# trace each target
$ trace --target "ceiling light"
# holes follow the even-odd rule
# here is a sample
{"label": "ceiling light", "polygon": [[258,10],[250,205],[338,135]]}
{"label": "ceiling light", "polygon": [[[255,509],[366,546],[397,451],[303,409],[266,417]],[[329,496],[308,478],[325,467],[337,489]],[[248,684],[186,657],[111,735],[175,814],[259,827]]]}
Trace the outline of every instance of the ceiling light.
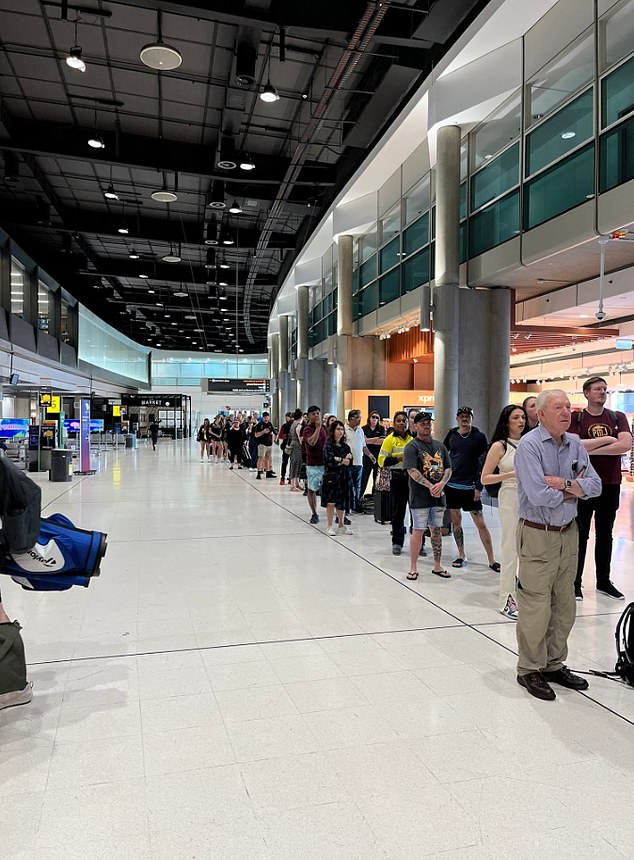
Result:
{"label": "ceiling light", "polygon": [[105,149],[105,143],[102,137],[96,131],[90,136],[88,140],[88,144],[91,148],[96,149]]}
{"label": "ceiling light", "polygon": [[154,192],[150,195],[152,199],[158,202],[167,203],[171,203],[177,201],[178,197],[174,192],[170,191],[165,188]]}
{"label": "ceiling light", "polygon": [[271,83],[269,79],[267,83],[262,90],[260,94],[260,100],[270,104],[279,100],[279,95],[275,87]]}
{"label": "ceiling light", "polygon": [[225,287],[228,286],[228,282],[224,281],[219,281],[219,286]]}
{"label": "ceiling light", "polygon": [[235,241],[232,235],[231,235],[228,231],[223,234],[222,243],[224,245],[228,245],[226,246],[232,245],[236,242]]}
{"label": "ceiling light", "polygon": [[82,58],[82,50],[80,46],[76,45],[70,48],[70,51],[66,58],[66,63],[69,67],[82,73],[86,71],[86,65]]}
{"label": "ceiling light", "polygon": [[591,316],[588,314],[581,314],[580,313],[579,318],[586,319],[584,318],[588,318]]}
{"label": "ceiling light", "polygon": [[220,142],[219,150],[216,162],[216,166],[220,169],[225,170],[230,170],[235,169],[237,165],[235,151],[235,144],[233,138],[229,137],[221,137]]}
{"label": "ceiling light", "polygon": [[214,246],[218,244],[217,229],[217,225],[214,221],[208,224],[204,241],[204,244]]}
{"label": "ceiling light", "polygon": [[173,295],[175,297],[181,298],[182,297],[187,297],[187,292],[183,291],[176,291],[178,292],[174,292]]}
{"label": "ceiling light", "polygon": [[229,209],[229,212],[233,214],[241,214],[243,210],[237,200],[234,200],[232,204]]}
{"label": "ceiling light", "polygon": [[129,253],[129,259],[131,259],[136,260],[140,258],[140,254],[133,248]]}
{"label": "ceiling light", "polygon": [[185,319],[194,320],[196,319],[196,316],[194,315],[189,314],[184,316]]}
{"label": "ceiling light", "polygon": [[219,265],[221,269],[229,269],[231,265],[227,262],[225,258],[222,258],[222,259]]}
{"label": "ceiling light", "polygon": [[104,198],[115,200],[119,200],[119,196],[116,192],[111,182],[104,192]]}
{"label": "ceiling light", "polygon": [[157,307],[162,307],[164,306],[163,302],[158,301],[158,302],[155,303]]}
{"label": "ceiling light", "polygon": [[255,165],[249,154],[247,152],[242,158],[239,165],[241,169],[246,171],[250,171],[255,169]]}
{"label": "ceiling light", "polygon": [[576,132],[572,131],[568,131],[561,134],[561,139],[566,140],[572,139],[576,137]]}
{"label": "ceiling light", "polygon": [[168,253],[162,257],[162,260],[167,263],[176,263],[181,262],[181,251],[179,246],[176,251],[170,243],[170,249]]}
{"label": "ceiling light", "polygon": [[125,224],[121,224],[117,229],[117,232],[123,235],[125,235],[129,234],[129,229]]}
{"label": "ceiling light", "polygon": [[147,274],[143,273],[141,274],[139,274],[139,278],[144,279],[148,279],[149,277]]}
{"label": "ceiling light", "polygon": [[227,301],[227,297],[225,296],[220,296],[219,299],[219,301]]}
{"label": "ceiling light", "polygon": [[145,45],[141,50],[139,56],[142,63],[152,69],[159,71],[171,71],[176,69],[183,63],[183,58],[180,52],[175,48],[163,42],[161,36],[159,27],[159,38],[156,42]]}
{"label": "ceiling light", "polygon": [[155,290],[153,289],[148,289],[148,294],[155,294]]}

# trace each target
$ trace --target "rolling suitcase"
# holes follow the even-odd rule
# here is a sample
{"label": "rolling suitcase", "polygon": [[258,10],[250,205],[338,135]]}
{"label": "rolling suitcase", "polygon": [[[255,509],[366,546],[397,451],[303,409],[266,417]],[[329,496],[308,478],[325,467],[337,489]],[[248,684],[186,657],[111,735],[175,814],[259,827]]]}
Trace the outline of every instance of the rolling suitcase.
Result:
{"label": "rolling suitcase", "polygon": [[382,524],[391,523],[392,514],[391,497],[390,492],[376,490],[374,493],[374,518],[376,522]]}

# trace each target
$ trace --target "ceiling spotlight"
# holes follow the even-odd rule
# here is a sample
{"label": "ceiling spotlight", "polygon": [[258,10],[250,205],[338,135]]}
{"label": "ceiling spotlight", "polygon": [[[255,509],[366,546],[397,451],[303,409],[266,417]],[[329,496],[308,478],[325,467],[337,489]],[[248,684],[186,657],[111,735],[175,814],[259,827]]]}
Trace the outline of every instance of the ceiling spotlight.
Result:
{"label": "ceiling spotlight", "polygon": [[136,260],[140,258],[140,254],[133,248],[132,248],[129,253],[129,259]]}
{"label": "ceiling spotlight", "polygon": [[235,244],[235,240],[231,233],[230,234],[227,230],[223,235],[222,240],[222,244],[227,246]]}
{"label": "ceiling spotlight", "polygon": [[275,87],[271,83],[269,79],[267,83],[262,90],[260,94],[260,100],[261,100],[267,103],[271,103],[276,102],[280,98],[278,93]]}
{"label": "ceiling spotlight", "polygon": [[147,274],[143,273],[141,274],[139,274],[139,278],[144,279],[148,279],[149,277]]}
{"label": "ceiling spotlight", "polygon": [[105,198],[113,200],[119,200],[119,196],[116,192],[111,182],[103,193]]}
{"label": "ceiling spotlight", "polygon": [[102,137],[96,131],[90,136],[88,140],[88,144],[91,148],[96,149],[105,149],[105,143]]}
{"label": "ceiling spotlight", "polygon": [[190,315],[185,315],[185,317],[183,318],[190,320],[195,320],[197,316],[193,315],[189,314]]}
{"label": "ceiling spotlight", "polygon": [[86,65],[82,58],[82,50],[80,46],[74,45],[70,50],[68,55],[66,57],[66,63],[69,67],[82,73],[86,71]]}
{"label": "ceiling spotlight", "polygon": [[215,250],[210,248],[207,252],[206,257],[206,261],[204,265],[204,269],[212,269],[216,267],[216,254]]}
{"label": "ceiling spotlight", "polygon": [[225,296],[220,296],[219,299],[219,301],[227,301],[227,297]]}
{"label": "ceiling spotlight", "polygon": [[180,246],[175,250],[170,243],[170,249],[168,253],[162,257],[162,260],[167,263],[176,263],[181,262],[181,251]]}
{"label": "ceiling spotlight", "polygon": [[155,290],[153,289],[148,289],[148,294],[155,294]]}
{"label": "ceiling spotlight", "polygon": [[234,200],[229,209],[229,212],[233,214],[241,214],[243,210],[237,200]]}
{"label": "ceiling spotlight", "polygon": [[572,139],[576,137],[576,132],[572,131],[568,131],[561,134],[561,139],[566,140]]}
{"label": "ceiling spotlight", "polygon": [[140,60],[148,67],[158,71],[170,71],[179,67],[183,61],[183,57],[177,49],[164,43],[162,39],[162,14],[160,10],[158,12],[158,38],[156,42],[145,45],[140,52]]}
{"label": "ceiling spotlight", "polygon": [[219,267],[222,269],[228,269],[230,268],[230,264],[228,263],[224,257],[223,257],[219,263]]}
{"label": "ceiling spotlight", "polygon": [[129,229],[125,223],[122,223],[117,229],[118,234],[127,235],[129,234]]}
{"label": "ceiling spotlight", "polygon": [[247,171],[255,170],[255,165],[249,154],[247,152],[242,158],[240,162],[240,169]]}

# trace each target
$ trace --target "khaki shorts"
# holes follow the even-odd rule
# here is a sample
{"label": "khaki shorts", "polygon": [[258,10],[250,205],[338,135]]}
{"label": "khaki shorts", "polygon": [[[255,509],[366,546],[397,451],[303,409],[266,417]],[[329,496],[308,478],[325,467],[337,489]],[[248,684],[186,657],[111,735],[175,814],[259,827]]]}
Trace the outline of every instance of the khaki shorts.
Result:
{"label": "khaki shorts", "polygon": [[268,446],[263,444],[258,444],[258,450],[257,448],[258,457],[262,458],[266,456],[271,450],[272,446]]}

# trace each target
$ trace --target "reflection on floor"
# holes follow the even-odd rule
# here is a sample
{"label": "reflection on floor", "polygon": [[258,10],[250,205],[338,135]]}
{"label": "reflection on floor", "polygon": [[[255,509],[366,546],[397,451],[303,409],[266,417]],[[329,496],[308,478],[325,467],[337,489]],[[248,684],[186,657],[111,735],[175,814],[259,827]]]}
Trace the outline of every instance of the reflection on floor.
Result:
{"label": "reflection on floor", "polygon": [[[353,537],[331,538],[308,524],[306,499],[271,480],[255,481],[253,473],[200,462],[194,444],[164,442],[154,454],[149,447],[110,454],[97,475],[58,485],[41,480],[49,513],[59,510],[83,526],[109,532],[109,548],[101,576],[89,589],[41,596],[21,591],[8,580],[2,583],[6,609],[22,621],[36,697],[30,706],[0,713],[1,857],[8,858],[170,858],[301,860],[305,858],[442,858],[630,857],[634,840],[631,791],[634,768],[634,690],[593,678],[587,696],[558,688],[555,703],[533,700],[516,684],[514,671],[515,627],[495,612],[496,575],[489,570],[471,523],[465,523],[469,566],[446,582],[430,575],[430,559],[421,560],[419,581],[406,583],[407,558],[391,556],[388,526],[377,526],[371,517],[355,516]],[[614,625],[624,605],[596,595],[588,572],[585,598],[571,639],[570,666],[579,669],[614,667]],[[613,579],[632,598],[632,495],[628,487],[619,513]],[[486,511],[497,544],[497,512]],[[452,538],[446,538],[445,560],[454,556]]]}

